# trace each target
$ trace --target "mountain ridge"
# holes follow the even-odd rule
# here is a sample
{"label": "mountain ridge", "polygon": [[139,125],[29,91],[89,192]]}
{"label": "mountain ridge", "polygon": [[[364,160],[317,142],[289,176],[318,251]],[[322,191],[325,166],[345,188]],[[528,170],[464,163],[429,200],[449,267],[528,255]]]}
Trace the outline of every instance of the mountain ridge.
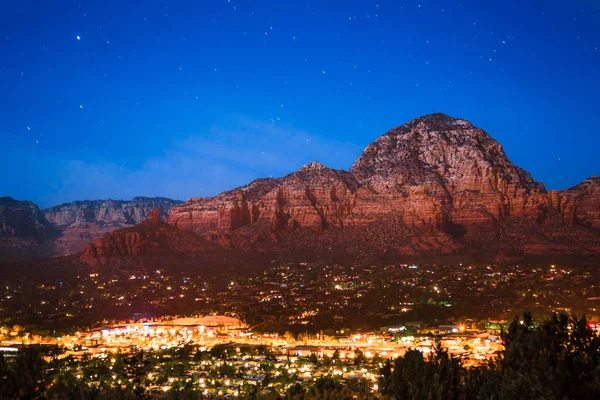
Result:
{"label": "mountain ridge", "polygon": [[188,258],[193,258],[197,261],[204,261],[226,257],[226,251],[220,246],[195,233],[178,229],[162,221],[160,210],[152,209],[145,220],[139,224],[112,232],[86,245],[78,254],[77,262],[84,265],[97,267],[110,266],[117,266],[123,264],[135,264],[140,262],[151,263],[157,256],[184,255]]}
{"label": "mountain ridge", "polygon": [[[172,225],[204,235],[233,246],[262,251],[273,251],[282,246],[293,246],[288,239],[301,236],[299,230],[307,229],[321,234],[321,238],[337,235],[338,246],[345,246],[340,241],[353,242],[351,238],[341,239],[351,230],[369,229],[378,230],[377,225],[384,225],[399,235],[397,243],[384,246],[370,245],[377,251],[404,253],[457,252],[474,247],[484,236],[486,240],[503,242],[507,252],[515,245],[518,253],[572,250],[579,249],[575,237],[584,238],[583,243],[597,243],[596,228],[600,222],[600,215],[594,210],[600,199],[596,188],[600,183],[593,179],[586,185],[581,184],[563,191],[549,191],[526,171],[512,163],[499,143],[486,132],[465,120],[436,113],[416,118],[385,133],[367,146],[348,171],[331,169],[317,162],[312,162],[281,178],[254,182],[213,197],[193,198],[171,210],[168,221]],[[566,245],[558,245],[555,229],[568,230],[571,236],[560,234]],[[256,190],[255,182],[259,182],[260,190]]]}
{"label": "mountain ridge", "polygon": [[[485,253],[488,257],[508,259],[540,254],[600,254],[600,177],[591,177],[568,189],[549,191],[526,171],[512,163],[499,143],[486,132],[465,120],[438,113],[416,118],[385,133],[368,145],[348,170],[336,170],[314,161],[280,178],[259,178],[246,185],[223,192],[213,197],[193,197],[184,203],[160,198],[134,198],[145,204],[133,214],[127,214],[119,201],[94,201],[71,203],[42,210],[53,227],[62,228],[62,236],[54,243],[63,254],[82,248],[85,243],[94,242],[106,254],[112,254],[111,246],[123,246],[108,236],[106,245],[102,244],[102,235],[129,228],[147,217],[153,208],[159,209],[159,216],[168,214],[167,223],[175,229],[192,232],[224,248],[262,254],[299,256],[306,254],[322,258],[337,256],[358,259],[403,256],[424,256]],[[99,204],[108,204],[111,225],[104,227]],[[148,236],[138,235],[135,244],[144,248],[143,240]],[[164,227],[155,232],[156,237],[166,234]],[[91,208],[93,216],[92,223],[87,219]],[[94,259],[89,250],[85,259]]]}
{"label": "mountain ridge", "polygon": [[[62,204],[41,210],[34,202],[16,200],[9,197],[0,197],[0,227],[5,226],[0,232],[0,255],[23,256],[44,256],[74,254],[90,242],[116,230],[132,226],[144,221],[151,209],[157,208],[165,215],[172,206],[183,202],[160,197],[149,197],[139,196],[129,200],[85,200]],[[12,221],[9,215],[21,215],[20,221]],[[11,235],[9,231],[18,232]]]}

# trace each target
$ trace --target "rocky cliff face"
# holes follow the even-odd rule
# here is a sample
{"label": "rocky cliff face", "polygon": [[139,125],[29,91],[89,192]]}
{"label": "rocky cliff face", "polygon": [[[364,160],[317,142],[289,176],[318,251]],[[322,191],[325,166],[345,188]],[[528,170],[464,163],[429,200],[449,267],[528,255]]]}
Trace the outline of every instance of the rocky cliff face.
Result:
{"label": "rocky cliff face", "polygon": [[412,121],[388,132],[369,145],[350,169],[365,190],[365,194],[359,203],[366,208],[373,208],[369,203],[378,203],[380,199],[387,197],[396,204],[396,209],[403,210],[406,222],[411,225],[432,226],[439,229],[449,222],[467,227],[471,225],[492,224],[510,216],[537,215],[547,203],[544,186],[532,178],[530,174],[511,163],[498,142],[493,139],[484,131],[475,127],[468,121],[451,118],[442,114],[433,114]]}
{"label": "rocky cliff face", "polygon": [[179,255],[201,261],[224,256],[225,250],[221,247],[192,232],[181,230],[162,222],[160,216],[160,209],[151,209],[148,214],[148,218],[140,224],[128,228],[115,231],[85,246],[77,256],[78,262],[85,265],[95,267],[110,265],[115,266],[139,262],[151,263],[153,259]]}
{"label": "rocky cliff face", "polygon": [[99,200],[95,201],[79,201],[41,210],[32,202],[15,200],[9,197],[1,197],[0,202],[0,255],[32,256],[62,255],[76,253],[89,243],[116,230],[133,226],[144,221],[152,209],[157,209],[163,216],[164,222],[171,207],[182,202],[163,198],[137,197],[130,201]]}
{"label": "rocky cliff face", "polygon": [[29,201],[21,201],[15,200],[9,197],[0,197],[0,255],[16,255],[23,254],[38,255],[44,253],[49,246],[51,241],[60,233],[47,221],[37,205]]}
{"label": "rocky cliff face", "polygon": [[169,216],[169,223],[180,228],[202,233],[217,231],[230,232],[243,227],[257,224],[270,226],[272,230],[301,227],[319,231],[329,227],[342,227],[346,218],[351,216],[353,200],[358,184],[352,175],[346,171],[333,170],[313,161],[299,170],[281,179],[257,180],[248,185],[212,198],[195,198],[182,205],[176,207]]}
{"label": "rocky cliff face", "polygon": [[109,225],[118,226],[130,226],[138,224],[144,221],[152,209],[158,209],[164,217],[165,222],[171,207],[182,202],[164,198],[135,197],[130,201],[106,200],[84,201],[76,201],[45,209],[43,211],[45,218],[55,226],[62,230],[84,227],[94,224],[98,226],[105,226]]}
{"label": "rocky cliff face", "polygon": [[169,214],[169,222],[179,228],[199,232],[206,232],[214,230],[230,231],[256,222],[257,218],[258,205],[262,197],[278,185],[281,179],[258,179],[247,185],[231,191],[225,192],[213,198],[206,198],[196,197],[181,205],[176,214]]}
{"label": "rocky cliff face", "polygon": [[78,201],[64,204],[43,210],[44,217],[55,227],[61,231],[61,236],[55,241],[55,254],[70,254],[78,251],[87,244],[113,231],[135,225],[145,221],[151,209],[157,209],[164,217],[165,222],[171,207],[182,202],[164,198],[136,197],[130,201],[101,200],[93,201]]}
{"label": "rocky cliff face", "polygon": [[[577,248],[577,237],[585,236],[587,245],[598,241],[597,231],[599,222],[598,178],[592,179],[566,191],[549,193],[525,171],[510,162],[499,143],[482,130],[465,121],[439,113],[418,118],[388,132],[369,145],[348,171],[333,170],[318,163],[312,163],[283,178],[256,181],[248,185],[212,198],[195,198],[172,209],[168,220],[171,225],[199,233],[230,246],[270,251],[299,244],[298,250],[317,243],[328,249],[364,246],[375,252],[411,253],[455,252],[475,246],[519,249],[525,252],[545,252],[554,249]],[[321,236],[315,237],[303,231],[315,232]]]}
{"label": "rocky cliff face", "polygon": [[[369,259],[402,255],[473,254],[478,252],[506,259],[529,254],[600,254],[600,177],[591,178],[568,190],[547,192],[543,185],[509,160],[498,142],[468,121],[441,114],[433,114],[416,119],[389,131],[368,146],[348,171],[335,170],[314,162],[282,178],[258,179],[248,185],[208,198],[193,198],[182,204],[166,199],[136,198],[130,202],[110,201],[77,202],[39,211],[32,205],[21,205],[21,214],[28,223],[11,223],[16,217],[0,216],[4,247],[10,247],[6,237],[52,237],[52,229],[61,230],[61,236],[54,243],[59,254],[73,253],[94,240],[81,254],[81,259],[97,263],[116,262],[119,257],[148,256],[162,254],[211,254],[222,248],[241,249],[258,253],[357,259]],[[162,224],[160,215],[168,215],[168,224]],[[101,240],[95,239],[119,229]]]}
{"label": "rocky cliff face", "polygon": [[600,176],[589,178],[577,185],[561,192],[555,191],[551,192],[552,206],[560,211],[565,221],[571,226],[579,225],[596,231],[600,233]]}

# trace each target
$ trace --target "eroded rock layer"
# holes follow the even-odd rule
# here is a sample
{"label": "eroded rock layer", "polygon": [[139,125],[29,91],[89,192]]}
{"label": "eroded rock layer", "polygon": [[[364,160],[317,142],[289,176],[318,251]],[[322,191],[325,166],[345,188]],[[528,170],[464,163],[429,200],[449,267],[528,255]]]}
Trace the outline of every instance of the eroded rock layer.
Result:
{"label": "eroded rock layer", "polygon": [[[511,162],[498,142],[468,121],[441,114],[433,114],[415,119],[384,134],[368,146],[348,171],[335,170],[314,162],[282,178],[258,179],[247,185],[209,198],[196,197],[182,203],[160,198],[136,198],[131,201],[90,201],[70,203],[41,211],[32,203],[0,199],[0,253],[16,249],[30,254],[51,245],[55,255],[73,253],[90,243],[79,256],[83,260],[102,263],[113,262],[121,257],[156,256],[163,254],[211,254],[219,249],[240,250],[260,254],[325,258],[376,259],[380,257],[485,254],[489,259],[510,260],[526,255],[600,255],[600,177],[594,177],[563,191],[548,191],[528,173]],[[162,222],[168,213],[168,225]]]}
{"label": "eroded rock layer", "polygon": [[0,255],[16,256],[25,254],[30,255],[41,255],[51,247],[53,241],[59,233],[45,218],[37,205],[29,201],[21,201],[13,199],[10,197],[0,197]]}
{"label": "eroded rock layer", "polygon": [[54,253],[59,255],[76,253],[89,243],[116,230],[136,225],[144,221],[152,209],[158,209],[165,221],[171,207],[182,202],[164,198],[136,197],[129,201],[104,200],[88,201],[78,201],[64,204],[43,210],[44,217],[61,233],[54,243]]}
{"label": "eroded rock layer", "polygon": [[411,121],[386,133],[368,146],[348,171],[334,170],[314,162],[283,178],[257,180],[246,186],[209,198],[195,198],[172,208],[168,221],[173,226],[202,234],[226,246],[269,251],[297,242],[301,234],[291,232],[307,230],[321,234],[313,240],[327,242],[329,237],[336,237],[335,246],[361,246],[354,238],[362,236],[357,232],[369,228],[375,236],[385,238],[378,231],[384,227],[390,237],[399,237],[395,242],[378,247],[377,243],[370,245],[371,250],[405,253],[456,252],[475,246],[506,248],[501,251],[541,252],[582,250],[576,238],[583,238],[588,250],[598,247],[598,230],[600,226],[600,184],[598,178],[592,178],[573,188],[560,192],[547,192],[543,184],[534,180],[531,175],[511,162],[500,144],[484,131],[465,120],[453,118],[443,114],[432,114]]}
{"label": "eroded rock layer", "polygon": [[187,257],[197,257],[203,260],[224,255],[225,251],[222,247],[192,232],[181,230],[171,226],[161,221],[159,209],[153,209],[148,212],[148,217],[144,222],[132,227],[115,231],[85,246],[78,255],[78,262],[90,266],[104,266],[108,265],[117,266],[130,262],[132,258],[150,260],[160,257],[181,254]]}

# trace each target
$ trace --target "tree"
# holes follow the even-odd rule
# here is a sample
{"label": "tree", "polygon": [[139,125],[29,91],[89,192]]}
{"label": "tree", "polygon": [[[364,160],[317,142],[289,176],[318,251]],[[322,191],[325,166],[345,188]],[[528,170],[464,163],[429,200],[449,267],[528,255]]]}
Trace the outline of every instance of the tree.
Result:
{"label": "tree", "polygon": [[145,382],[147,374],[150,369],[150,361],[144,351],[135,353],[125,361],[125,369],[128,375],[132,380],[132,388],[136,399],[138,400],[147,398],[146,393],[146,386]]}
{"label": "tree", "polygon": [[400,399],[455,399],[462,398],[464,394],[463,388],[461,384],[465,371],[457,360],[451,358],[446,350],[441,347],[438,343],[427,360],[420,351],[410,350],[402,357],[397,358],[394,362],[386,361],[380,372],[381,376],[379,382],[380,390],[382,394]]}
{"label": "tree", "polygon": [[289,388],[286,393],[286,398],[293,399],[301,398],[305,395],[305,391],[302,385],[296,383]]}
{"label": "tree", "polygon": [[168,393],[167,399],[180,400],[192,400],[203,399],[204,397],[203,395],[195,390],[191,380],[184,383],[177,382]]}
{"label": "tree", "polygon": [[210,355],[215,358],[221,359],[225,359],[227,355],[226,346],[222,344],[217,344],[210,349]]}
{"label": "tree", "polygon": [[367,362],[368,361],[363,351],[358,348],[354,351],[355,356],[354,359],[354,364],[357,366],[359,366]]}
{"label": "tree", "polygon": [[600,398],[600,338],[587,325],[587,319],[554,314],[551,319],[537,326],[530,313],[525,313],[522,318],[515,318],[502,337],[505,342],[505,349],[497,362],[487,368],[491,369],[485,376],[480,391],[484,396],[495,394],[502,398],[521,397],[545,399],[582,398]]}
{"label": "tree", "polygon": [[20,398],[34,398],[41,391],[45,388],[47,383],[45,370],[46,364],[39,349],[31,346],[25,346],[16,358],[13,367],[12,375],[17,388]]}
{"label": "tree", "polygon": [[333,354],[332,356],[332,360],[336,361],[340,359],[340,353],[338,349],[336,349]]}

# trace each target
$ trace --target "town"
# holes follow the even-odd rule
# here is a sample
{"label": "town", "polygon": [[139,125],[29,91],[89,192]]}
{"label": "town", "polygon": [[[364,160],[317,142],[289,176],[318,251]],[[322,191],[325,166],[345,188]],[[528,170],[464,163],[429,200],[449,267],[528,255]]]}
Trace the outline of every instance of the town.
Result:
{"label": "town", "polygon": [[144,386],[149,392],[166,392],[188,385],[206,395],[235,395],[253,393],[259,388],[262,394],[284,395],[293,385],[309,385],[318,379],[331,376],[362,386],[365,391],[377,391],[378,373],[385,359],[401,357],[409,350],[417,350],[425,354],[433,352],[441,345],[454,357],[460,358],[464,365],[477,365],[482,361],[492,359],[502,347],[496,327],[481,331],[461,326],[440,326],[435,334],[404,326],[382,328],[379,332],[359,333],[339,331],[332,336],[321,333],[295,335],[289,332],[283,335],[251,332],[244,323],[235,318],[223,316],[210,316],[201,318],[181,318],[156,322],[145,322],[108,326],[64,336],[46,336],[34,335],[17,327],[0,329],[0,353],[11,356],[29,346],[44,347],[53,351],[46,354],[47,361],[60,364],[78,380],[82,380],[90,387],[105,385],[124,386],[134,378],[128,374],[124,361],[133,355],[145,357]]}
{"label": "town", "polygon": [[20,325],[31,330],[72,332],[122,321],[154,320],[164,317],[199,315],[224,315],[240,319],[255,332],[298,333],[325,331],[328,335],[337,330],[372,331],[381,327],[408,323],[420,327],[450,324],[483,327],[486,321],[510,320],[525,309],[543,317],[554,312],[575,313],[596,321],[600,312],[600,292],[598,272],[584,267],[551,265],[517,266],[460,264],[456,265],[376,265],[368,266],[277,263],[261,267],[239,268],[232,272],[207,272],[200,274],[167,274],[164,270],[95,272],[83,271],[58,278],[35,277],[31,279],[11,281],[0,287],[0,320],[4,326]]}
{"label": "town", "polygon": [[[0,347],[4,356],[10,357],[32,348],[41,349],[46,360],[89,387],[124,387],[137,382],[152,393],[169,393],[187,388],[212,396],[234,396],[256,394],[280,396],[297,386],[308,387],[320,379],[335,377],[359,393],[377,393],[380,370],[385,360],[404,356],[408,351],[416,350],[427,356],[442,348],[466,367],[479,365],[494,358],[503,348],[501,333],[521,310],[529,310],[542,317],[558,312],[586,314],[589,321],[597,321],[597,306],[600,296],[594,271],[569,266],[433,265],[411,265],[357,266],[275,263],[262,268],[239,269],[236,273],[173,275],[161,270],[130,272],[87,272],[60,280],[40,278],[9,283],[0,289]],[[596,330],[595,322],[590,322],[589,327]]]}

